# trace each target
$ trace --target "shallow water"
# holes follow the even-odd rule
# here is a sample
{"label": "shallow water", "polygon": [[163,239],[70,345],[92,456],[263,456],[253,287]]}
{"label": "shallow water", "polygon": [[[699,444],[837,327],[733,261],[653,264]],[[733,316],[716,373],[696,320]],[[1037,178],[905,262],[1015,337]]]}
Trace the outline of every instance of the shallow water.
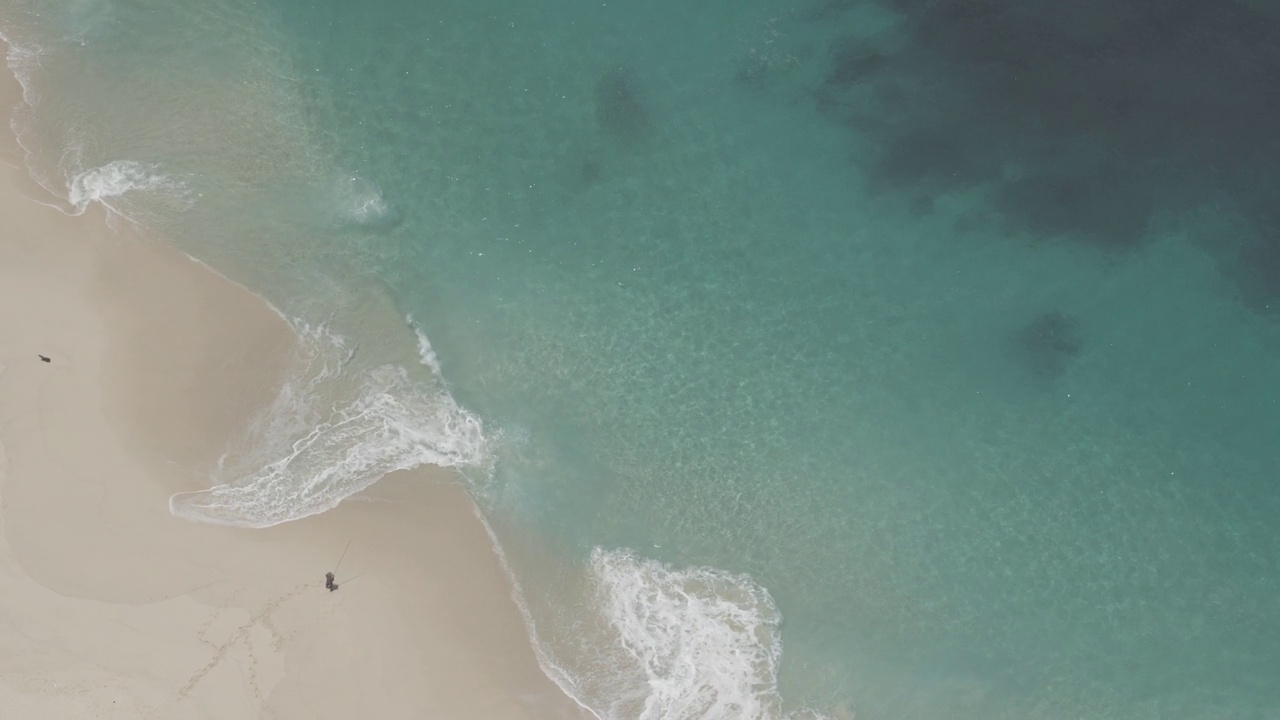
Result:
{"label": "shallow water", "polygon": [[[315,334],[317,351],[280,407],[306,407],[307,428],[263,421],[247,432],[210,519],[259,525],[321,510],[393,467],[429,460],[465,470],[520,583],[549,672],[604,717],[778,717],[804,708],[862,718],[1252,718],[1280,714],[1280,633],[1277,429],[1280,425],[1280,220],[1275,209],[1280,16],[1250,3],[1130,4],[770,2],[691,10],[686,3],[604,4],[229,2],[12,3],[1,18],[12,40],[41,51],[26,62],[34,107],[18,116],[35,173],[76,204],[104,198],[260,292]],[[372,287],[389,292],[397,307],[380,326],[346,321],[342,310]],[[419,343],[423,363],[379,348]]]}

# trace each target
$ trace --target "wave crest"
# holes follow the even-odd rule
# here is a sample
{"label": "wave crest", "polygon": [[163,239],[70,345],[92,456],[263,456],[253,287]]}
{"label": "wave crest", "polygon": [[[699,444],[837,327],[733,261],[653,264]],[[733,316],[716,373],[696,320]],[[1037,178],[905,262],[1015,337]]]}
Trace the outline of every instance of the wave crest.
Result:
{"label": "wave crest", "polygon": [[93,202],[99,202],[114,210],[112,200],[133,192],[158,193],[185,201],[189,192],[186,185],[181,181],[161,173],[156,165],[129,160],[117,160],[73,175],[68,182],[67,197],[78,213],[83,211]]}
{"label": "wave crest", "polygon": [[[798,715],[784,716],[777,686],[777,672],[782,653],[780,629],[781,616],[769,593],[748,576],[706,567],[677,569],[655,560],[641,558],[626,550],[595,549],[588,565],[596,589],[598,606],[625,651],[614,676],[601,689],[603,697],[611,697],[605,717],[649,720],[798,720]],[[803,711],[803,718],[821,717],[810,711]]]}
{"label": "wave crest", "polygon": [[207,490],[175,494],[170,500],[170,513],[187,520],[245,527],[266,527],[324,512],[351,495],[364,490],[388,473],[427,464],[464,469],[486,466],[489,446],[480,419],[457,404],[442,385],[415,381],[404,368],[388,365],[360,373],[353,392],[337,394],[355,397],[320,410],[321,398],[332,397],[332,391],[348,379],[344,369],[354,353],[341,338],[320,330],[306,332],[311,338],[311,353],[304,372],[283,385],[272,405],[254,422],[234,451],[225,455],[217,475],[229,479]]}
{"label": "wave crest", "polygon": [[406,318],[406,323],[414,332],[416,336],[420,362],[437,376],[443,378],[442,368],[438,357],[426,335],[410,314]]}

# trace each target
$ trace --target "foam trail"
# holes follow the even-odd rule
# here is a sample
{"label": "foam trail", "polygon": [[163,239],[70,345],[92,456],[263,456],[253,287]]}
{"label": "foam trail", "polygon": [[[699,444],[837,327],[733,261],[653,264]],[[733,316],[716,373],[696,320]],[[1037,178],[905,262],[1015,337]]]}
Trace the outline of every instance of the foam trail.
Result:
{"label": "foam trail", "polygon": [[416,323],[410,314],[406,318],[406,322],[409,326],[414,331],[417,338],[420,361],[423,365],[431,370],[438,377],[443,377],[442,370],[439,360],[429,340],[425,334]]}
{"label": "foam trail", "polygon": [[398,211],[385,198],[380,187],[374,182],[358,174],[352,174],[335,183],[334,196],[340,216],[345,221],[356,225],[379,230],[389,229],[400,223],[401,217]]}
{"label": "foam trail", "polygon": [[189,192],[184,183],[162,173],[157,165],[128,160],[117,160],[104,165],[72,174],[68,182],[67,199],[73,205],[76,214],[84,212],[91,203],[98,202],[118,213],[123,214],[116,200],[130,193],[158,193],[179,201],[181,205],[190,207]]}
{"label": "foam trail", "polygon": [[[599,694],[597,705],[608,705],[602,716],[614,720],[798,720],[800,715],[783,715],[776,676],[782,652],[780,615],[768,592],[747,576],[704,567],[677,569],[626,550],[594,549],[588,566],[596,589],[598,607],[626,653],[617,657],[605,681],[594,680],[592,694]],[[802,717],[819,718],[819,714],[805,710]]]}
{"label": "foam trail", "polygon": [[23,153],[28,172],[45,189],[56,195],[59,192],[36,171],[35,154],[31,146],[31,140],[27,131],[31,124],[30,117],[38,101],[33,81],[34,76],[41,68],[40,60],[45,50],[39,45],[29,41],[20,41],[10,28],[0,28],[0,40],[7,44],[6,63],[21,87],[22,101],[15,107],[5,109],[9,111],[9,127]]}
{"label": "foam trail", "polygon": [[[33,42],[18,40],[13,32],[5,32],[0,28],[0,40],[7,44],[6,64],[22,88],[22,101],[16,108],[10,108],[9,126],[24,154],[28,172],[41,186],[56,196],[64,198],[71,206],[70,214],[81,214],[94,202],[100,203],[117,215],[128,217],[121,201],[128,195],[141,193],[159,197],[165,202],[179,210],[189,209],[193,203],[192,195],[186,183],[161,171],[158,165],[126,159],[117,160],[86,168],[81,147],[72,140],[63,158],[62,188],[38,170],[37,154],[33,149],[30,133],[39,99],[34,80],[40,69],[44,48]],[[58,207],[66,213],[66,207]]]}
{"label": "foam trail", "polygon": [[40,67],[40,57],[43,51],[39,46],[32,43],[21,43],[9,33],[0,28],[0,42],[7,44],[6,61],[8,67],[18,81],[22,89],[23,104],[32,105],[35,101],[31,84],[31,77]]}
{"label": "foam trail", "polygon": [[235,484],[234,479],[252,476],[265,464],[291,452],[294,441],[325,420],[317,407],[326,385],[338,378],[354,356],[356,348],[349,346],[345,338],[331,331],[324,325],[314,325],[285,316],[277,310],[277,314],[292,327],[300,340],[295,361],[298,371],[287,377],[270,405],[256,416],[238,438],[230,443],[219,462],[214,481],[219,484]]}
{"label": "foam trail", "polygon": [[[489,446],[479,419],[459,406],[439,384],[415,382],[403,368],[387,365],[358,374],[353,391],[341,387],[348,379],[347,364],[354,353],[339,336],[303,326],[300,332],[310,340],[302,371],[283,385],[276,398],[225,456],[217,475],[226,480],[205,491],[175,494],[169,501],[173,515],[193,521],[248,527],[265,527],[324,512],[389,473],[426,464],[467,469],[486,466]],[[321,400],[333,397],[334,393],[351,398],[321,410]]]}
{"label": "foam trail", "polygon": [[294,443],[288,454],[258,471],[242,485],[222,484],[205,491],[175,494],[169,502],[172,514],[189,520],[248,527],[266,527],[323,512],[337,506],[343,499],[368,487],[388,473],[427,464],[449,467],[465,467],[483,464],[485,442],[480,422],[450,401],[447,395],[424,392],[415,387],[403,369],[387,365],[369,373],[356,400],[335,410],[330,417]]}

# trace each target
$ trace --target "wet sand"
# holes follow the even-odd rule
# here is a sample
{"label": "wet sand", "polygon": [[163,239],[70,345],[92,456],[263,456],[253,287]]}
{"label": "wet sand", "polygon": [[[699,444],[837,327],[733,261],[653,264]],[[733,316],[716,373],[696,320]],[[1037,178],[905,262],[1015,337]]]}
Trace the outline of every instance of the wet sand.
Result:
{"label": "wet sand", "polygon": [[[584,713],[540,671],[505,574],[468,496],[446,471],[429,468],[397,473],[328,513],[261,531],[188,523],[169,514],[168,499],[175,492],[203,488],[230,435],[273,396],[297,338],[264,301],[172,248],[96,208],[74,218],[52,207],[46,192],[28,179],[12,139],[7,137],[0,174],[0,476],[0,716],[8,718],[578,718]],[[334,593],[325,590],[324,579],[350,541]],[[5,76],[0,101],[7,110],[17,101],[17,83]]]}

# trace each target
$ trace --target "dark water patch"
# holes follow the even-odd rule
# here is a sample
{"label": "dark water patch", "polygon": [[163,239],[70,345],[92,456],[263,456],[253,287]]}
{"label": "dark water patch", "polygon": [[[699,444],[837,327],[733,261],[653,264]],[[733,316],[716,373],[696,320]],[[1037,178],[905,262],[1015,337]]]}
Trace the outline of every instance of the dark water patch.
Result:
{"label": "dark water patch", "polygon": [[1245,305],[1257,312],[1280,314],[1280,237],[1269,237],[1251,238],[1242,243],[1239,248],[1232,253],[1223,257],[1219,264],[1220,271],[1233,283]]}
{"label": "dark water patch", "polygon": [[1012,347],[1015,361],[1039,378],[1049,380],[1059,377],[1067,368],[1071,360],[1079,354],[1084,345],[1078,321],[1073,317],[1061,311],[1054,310],[1038,315],[1020,327],[1014,334]]}
{"label": "dark water patch", "polygon": [[991,179],[998,171],[991,158],[983,156],[981,146],[974,146],[969,139],[930,126],[918,130],[898,133],[885,143],[876,156],[866,167],[868,185],[873,191],[916,192],[932,194],[966,188]]}
{"label": "dark water patch", "polygon": [[824,82],[824,86],[831,88],[847,88],[872,79],[876,73],[884,68],[888,62],[888,57],[876,50],[863,48],[856,40],[845,40],[834,49],[831,69]]}
{"label": "dark water patch", "polygon": [[[1153,216],[1176,216],[1206,197],[1206,187],[1261,207],[1280,205],[1280,141],[1273,129],[1280,114],[1280,14],[1245,0],[1084,0],[1075,4],[1037,0],[882,0],[880,6],[899,14],[904,42],[860,39],[851,3],[832,0],[803,16],[813,30],[830,38],[824,73],[811,80],[814,100],[823,115],[851,130],[866,150],[856,159],[872,190],[929,194],[953,189],[988,188],[995,212],[1011,231],[1074,238],[1101,247],[1131,246],[1142,239]],[[1269,293],[1269,274],[1257,273],[1244,277],[1250,296]],[[1249,219],[1264,225],[1268,236],[1280,235],[1280,221],[1264,212]],[[1249,249],[1266,268],[1272,242]]]}
{"label": "dark water patch", "polygon": [[1040,235],[1074,237],[1111,249],[1135,245],[1145,236],[1152,211],[1152,201],[1143,184],[1121,173],[1091,168],[1091,173],[1079,175],[1050,174],[1002,183],[995,192],[995,207],[1000,211],[1011,230],[1029,232]]}
{"label": "dark water patch", "polygon": [[908,204],[909,211],[915,216],[919,217],[929,215],[935,209],[936,203],[936,199],[933,195],[919,194],[912,197]]}
{"label": "dark water patch", "polygon": [[651,117],[637,79],[629,67],[618,65],[606,72],[595,85],[595,113],[597,122],[602,131],[615,142],[625,146],[634,146],[646,139],[651,132],[652,124]]}
{"label": "dark water patch", "polygon": [[812,92],[815,104],[821,114],[854,128],[861,123],[872,122],[885,125],[901,119],[895,117],[895,103],[905,91],[895,83],[896,75],[890,74],[886,77],[884,71],[894,69],[894,59],[883,50],[852,36],[837,36],[816,53],[821,69],[820,80]]}
{"label": "dark water patch", "polygon": [[823,81],[813,93],[817,107],[825,115],[856,121],[866,117],[865,112],[869,102],[874,102],[875,94],[880,90],[871,84],[881,70],[889,64],[889,58],[877,50],[864,47],[858,40],[843,38],[833,43],[827,55],[828,64]]}
{"label": "dark water patch", "polygon": [[848,12],[856,7],[860,0],[820,0],[815,3],[798,11],[796,16],[803,21],[832,22],[840,19]]}
{"label": "dark water patch", "polygon": [[596,184],[601,180],[603,170],[600,162],[593,158],[587,158],[582,160],[579,173],[579,180],[583,186],[588,186]]}
{"label": "dark water patch", "polygon": [[1222,142],[1222,150],[1239,149],[1268,136],[1266,113],[1277,109],[1273,84],[1280,69],[1280,57],[1275,48],[1275,24],[1259,16],[1249,31],[1248,8],[1228,2],[1114,3],[1095,1],[1064,4],[945,0],[922,12],[914,23],[917,48],[945,66],[953,78],[965,85],[973,102],[998,103],[1010,111],[1010,117],[1037,128],[1047,143],[1065,137],[1089,136],[1134,159],[1156,153],[1181,155],[1178,143]]}
{"label": "dark water patch", "polygon": [[[1248,309],[1280,319],[1280,206],[1266,207],[1226,198],[1219,202],[1215,202],[1211,212],[1202,214],[1188,223],[1188,236],[1213,262],[1217,271],[1228,284],[1230,292]],[[1265,187],[1259,195],[1267,194]]]}

